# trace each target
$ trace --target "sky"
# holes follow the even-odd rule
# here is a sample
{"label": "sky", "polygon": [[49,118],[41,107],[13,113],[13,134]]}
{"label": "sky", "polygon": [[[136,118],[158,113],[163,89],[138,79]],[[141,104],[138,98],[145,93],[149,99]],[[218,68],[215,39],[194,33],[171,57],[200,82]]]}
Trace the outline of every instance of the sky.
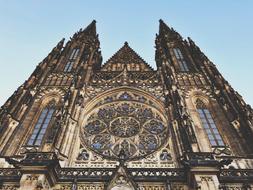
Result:
{"label": "sky", "polygon": [[85,28],[94,18],[97,22],[97,31],[99,36],[103,58],[103,63],[109,58],[127,41],[132,48],[145,60],[151,65],[155,67],[154,55],[155,35],[158,31],[159,19],[163,19],[167,24],[179,32],[184,38],[191,37],[211,61],[215,63],[219,70],[232,86],[236,90],[242,95],[247,103],[253,105],[253,76],[252,72],[253,38],[253,0],[247,0],[158,0],[154,1],[150,0],[102,0],[98,1],[92,0],[53,0],[0,0],[0,106],[4,104],[8,97],[28,78],[35,68],[38,63],[44,59],[51,50],[63,37],[68,39],[77,31],[81,28]]}

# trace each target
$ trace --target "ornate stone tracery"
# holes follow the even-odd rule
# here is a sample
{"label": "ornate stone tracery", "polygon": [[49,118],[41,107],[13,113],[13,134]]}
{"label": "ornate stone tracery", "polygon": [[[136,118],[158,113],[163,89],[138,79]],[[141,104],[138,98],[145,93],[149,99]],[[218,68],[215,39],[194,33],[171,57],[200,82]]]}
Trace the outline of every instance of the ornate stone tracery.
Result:
{"label": "ornate stone tracery", "polygon": [[[94,20],[87,28],[76,33],[66,44],[61,40],[48,56],[38,65],[30,77],[7,101],[0,109],[0,189],[18,189],[22,190],[33,189],[75,190],[128,189],[158,190],[171,189],[185,190],[192,189],[252,189],[253,174],[252,163],[252,147],[250,143],[252,138],[253,110],[222,76],[216,68],[191,40],[183,40],[180,35],[162,21],[156,39],[156,54],[155,58],[157,69],[151,68],[127,43],[106,62],[102,66],[102,58]],[[41,110],[49,104],[54,99],[55,112],[43,136],[43,141],[40,146],[27,146],[26,142],[40,117]],[[227,146],[211,146],[210,142],[217,132],[221,133]],[[43,127],[39,127],[34,134],[39,135]],[[183,70],[178,68],[180,62],[185,64]],[[77,47],[81,52],[72,54]],[[181,56],[175,54],[175,47]],[[72,55],[77,55],[74,62]]]}
{"label": "ornate stone tracery", "polygon": [[166,139],[168,136],[168,130],[166,118],[156,108],[152,107],[148,104],[146,104],[147,98],[139,95],[138,99],[127,92],[124,91],[115,96],[118,98],[113,98],[113,95],[102,100],[103,103],[98,103],[99,106],[92,110],[81,129],[81,138],[84,145],[90,149],[103,156],[114,159],[118,159],[121,151],[123,151],[127,159],[134,159],[145,156],[157,150],[166,143]]}

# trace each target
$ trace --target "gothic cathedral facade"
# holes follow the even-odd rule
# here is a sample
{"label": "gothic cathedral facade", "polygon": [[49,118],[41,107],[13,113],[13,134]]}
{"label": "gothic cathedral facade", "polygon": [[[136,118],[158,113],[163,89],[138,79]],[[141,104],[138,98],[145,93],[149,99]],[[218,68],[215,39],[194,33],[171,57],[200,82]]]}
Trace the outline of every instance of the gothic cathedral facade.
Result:
{"label": "gothic cathedral facade", "polygon": [[95,21],[85,28],[74,34],[66,44],[62,39],[36,68],[27,81],[19,87],[0,109],[0,189],[16,190],[129,190],[133,189],[150,190],[248,190],[253,188],[253,110],[220,74],[216,67],[189,37],[186,41],[173,29],[160,20],[159,32],[155,41],[155,52],[156,70],[147,64],[126,42],[108,61],[103,64]]}

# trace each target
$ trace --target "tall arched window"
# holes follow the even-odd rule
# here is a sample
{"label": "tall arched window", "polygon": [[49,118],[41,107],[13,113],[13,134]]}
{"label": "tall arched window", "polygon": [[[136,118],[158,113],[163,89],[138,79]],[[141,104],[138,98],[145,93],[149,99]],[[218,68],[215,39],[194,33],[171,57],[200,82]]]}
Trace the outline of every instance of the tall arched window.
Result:
{"label": "tall arched window", "polygon": [[202,125],[207,135],[210,142],[211,146],[224,146],[224,143],[220,134],[214,121],[212,116],[210,112],[206,106],[202,101],[198,99],[196,102],[196,105],[199,116],[202,123]]}
{"label": "tall arched window", "polygon": [[188,72],[189,70],[186,60],[185,60],[181,51],[179,48],[173,48],[173,51],[176,57],[177,61],[179,65],[180,71],[184,72]]}
{"label": "tall arched window", "polygon": [[68,61],[66,65],[65,64],[64,72],[71,72],[72,68],[74,64],[74,61]]}
{"label": "tall arched window", "polygon": [[71,72],[71,71],[78,56],[80,49],[78,48],[74,48],[76,49],[73,49],[68,59],[68,61],[64,68],[64,72]]}
{"label": "tall arched window", "polygon": [[50,105],[44,108],[41,113],[39,119],[38,119],[33,131],[33,132],[28,142],[28,145],[31,146],[40,146],[43,138],[46,132],[48,126],[52,118],[53,114],[55,110],[54,105],[50,104]]}

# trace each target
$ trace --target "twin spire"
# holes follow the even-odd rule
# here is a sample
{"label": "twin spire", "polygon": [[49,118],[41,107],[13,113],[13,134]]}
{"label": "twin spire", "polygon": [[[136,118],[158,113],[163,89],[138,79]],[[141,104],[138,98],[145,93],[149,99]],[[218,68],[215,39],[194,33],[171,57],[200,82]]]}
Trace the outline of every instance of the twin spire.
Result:
{"label": "twin spire", "polygon": [[[96,34],[96,20],[93,20],[84,30],[83,28],[83,32],[91,34]],[[169,27],[161,18],[159,21],[159,33],[160,33],[164,30],[170,31],[171,32],[175,32],[175,30],[174,29]],[[126,41],[125,44],[128,44]]]}
{"label": "twin spire", "polygon": [[[125,67],[130,71],[153,71],[153,68],[142,58],[129,46],[128,42],[125,42],[123,46],[102,66],[102,71],[122,71]],[[75,33],[71,39],[76,39],[81,38],[84,36],[88,36],[95,37],[97,36],[96,27],[96,22],[94,19],[86,28],[82,29]],[[159,35],[164,35],[165,33],[168,37],[168,35],[172,37],[174,36],[179,37],[176,35],[179,35],[174,29],[169,27],[161,18],[159,21],[160,22],[159,27]]]}

